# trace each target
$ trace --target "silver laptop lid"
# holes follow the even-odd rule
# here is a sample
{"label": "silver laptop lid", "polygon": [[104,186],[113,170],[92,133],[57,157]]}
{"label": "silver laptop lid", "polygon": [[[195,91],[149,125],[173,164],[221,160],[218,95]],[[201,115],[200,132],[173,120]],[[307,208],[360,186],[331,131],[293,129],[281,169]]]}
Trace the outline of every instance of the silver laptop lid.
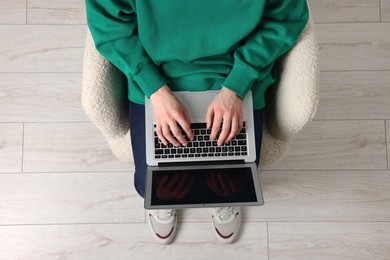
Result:
{"label": "silver laptop lid", "polygon": [[[145,108],[146,154],[147,164],[150,166],[156,166],[162,163],[196,162],[207,162],[233,160],[249,162],[254,162],[256,158],[255,149],[255,140],[253,116],[253,110],[252,93],[249,91],[243,102],[243,119],[245,124],[246,132],[245,136],[247,147],[246,155],[223,157],[198,157],[176,158],[162,158],[155,152],[155,135],[154,131],[155,119],[154,110],[150,99],[146,98],[145,101]],[[183,104],[187,109],[192,123],[205,123],[205,120],[208,107],[214,98],[219,92],[218,90],[209,90],[211,91],[192,92],[182,91],[178,92],[174,92],[174,94]]]}

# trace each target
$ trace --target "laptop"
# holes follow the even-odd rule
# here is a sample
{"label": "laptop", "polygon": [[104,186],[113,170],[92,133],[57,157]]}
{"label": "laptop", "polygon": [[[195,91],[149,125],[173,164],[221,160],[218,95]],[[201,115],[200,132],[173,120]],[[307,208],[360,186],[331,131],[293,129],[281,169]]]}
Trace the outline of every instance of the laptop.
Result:
{"label": "laptop", "polygon": [[260,180],[255,162],[256,156],[253,114],[252,94],[250,90],[243,101],[243,128],[237,136],[227,144],[218,147],[217,141],[210,141],[210,130],[206,128],[206,113],[209,105],[219,92],[217,89],[208,91],[194,92],[181,91],[173,93],[187,109],[191,120],[191,127],[195,137],[193,141],[189,141],[187,146],[175,147],[171,144],[163,145],[156,134],[154,110],[151,101],[145,98],[146,159],[148,167],[147,171],[145,196],[144,205],[145,209],[160,209],[218,207],[260,206],[264,204]]}

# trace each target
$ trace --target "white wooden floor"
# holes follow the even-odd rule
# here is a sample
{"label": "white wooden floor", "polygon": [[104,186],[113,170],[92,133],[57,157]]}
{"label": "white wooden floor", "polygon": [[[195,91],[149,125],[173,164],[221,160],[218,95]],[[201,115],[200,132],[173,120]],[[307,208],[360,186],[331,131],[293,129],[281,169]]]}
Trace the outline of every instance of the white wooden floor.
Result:
{"label": "white wooden floor", "polygon": [[0,0],[0,260],[44,260],[194,259],[324,259],[357,260],[390,259],[390,58],[390,0],[310,0],[320,48],[321,82],[320,105],[315,120],[298,137],[282,162],[261,170],[266,205],[262,207],[244,209],[242,230],[238,241],[230,245],[222,245],[216,242],[212,233],[208,210],[197,209],[180,211],[180,225],[176,241],[168,246],[159,246],[149,235],[142,204],[133,187],[132,168],[116,160],[102,137],[83,113],[80,103],[80,96],[83,50],[86,29],[83,0]]}

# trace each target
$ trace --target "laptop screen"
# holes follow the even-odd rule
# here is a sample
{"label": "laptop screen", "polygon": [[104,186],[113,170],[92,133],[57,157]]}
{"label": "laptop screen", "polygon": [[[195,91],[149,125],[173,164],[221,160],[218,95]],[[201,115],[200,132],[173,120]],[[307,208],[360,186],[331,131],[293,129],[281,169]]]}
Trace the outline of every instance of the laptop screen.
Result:
{"label": "laptop screen", "polygon": [[229,168],[226,165],[226,168],[212,169],[204,169],[200,170],[192,169],[166,170],[162,169],[154,170],[152,174],[152,178],[151,205],[155,206],[162,205],[178,205],[226,203],[245,202],[256,202],[257,200],[254,182],[250,167]]}

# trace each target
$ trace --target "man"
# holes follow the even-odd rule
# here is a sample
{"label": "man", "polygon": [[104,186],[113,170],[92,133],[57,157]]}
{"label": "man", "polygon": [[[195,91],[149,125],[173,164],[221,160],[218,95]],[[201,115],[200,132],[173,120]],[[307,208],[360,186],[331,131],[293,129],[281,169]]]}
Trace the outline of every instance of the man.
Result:
{"label": "man", "polygon": [[[144,196],[146,166],[145,160],[144,97],[150,98],[155,111],[158,138],[166,145],[170,143],[175,146],[187,146],[187,140],[178,126],[180,126],[189,140],[193,138],[187,110],[174,95],[171,91],[194,91],[221,90],[211,103],[205,116],[207,127],[211,129],[210,140],[217,140],[219,146],[228,142],[238,134],[242,127],[242,100],[250,89],[253,93],[256,145],[256,150],[259,155],[262,131],[262,114],[265,106],[264,93],[278,78],[278,72],[274,61],[293,46],[306,24],[309,15],[306,0],[133,0],[86,0],[88,26],[92,34],[97,50],[127,76],[131,135],[135,169],[134,184],[140,196]],[[217,208],[212,210],[212,221],[217,238],[222,242],[231,243],[238,235],[241,219],[240,208]],[[153,235],[157,241],[166,244],[171,242],[176,232],[176,210],[168,210],[148,211],[148,222]]]}

